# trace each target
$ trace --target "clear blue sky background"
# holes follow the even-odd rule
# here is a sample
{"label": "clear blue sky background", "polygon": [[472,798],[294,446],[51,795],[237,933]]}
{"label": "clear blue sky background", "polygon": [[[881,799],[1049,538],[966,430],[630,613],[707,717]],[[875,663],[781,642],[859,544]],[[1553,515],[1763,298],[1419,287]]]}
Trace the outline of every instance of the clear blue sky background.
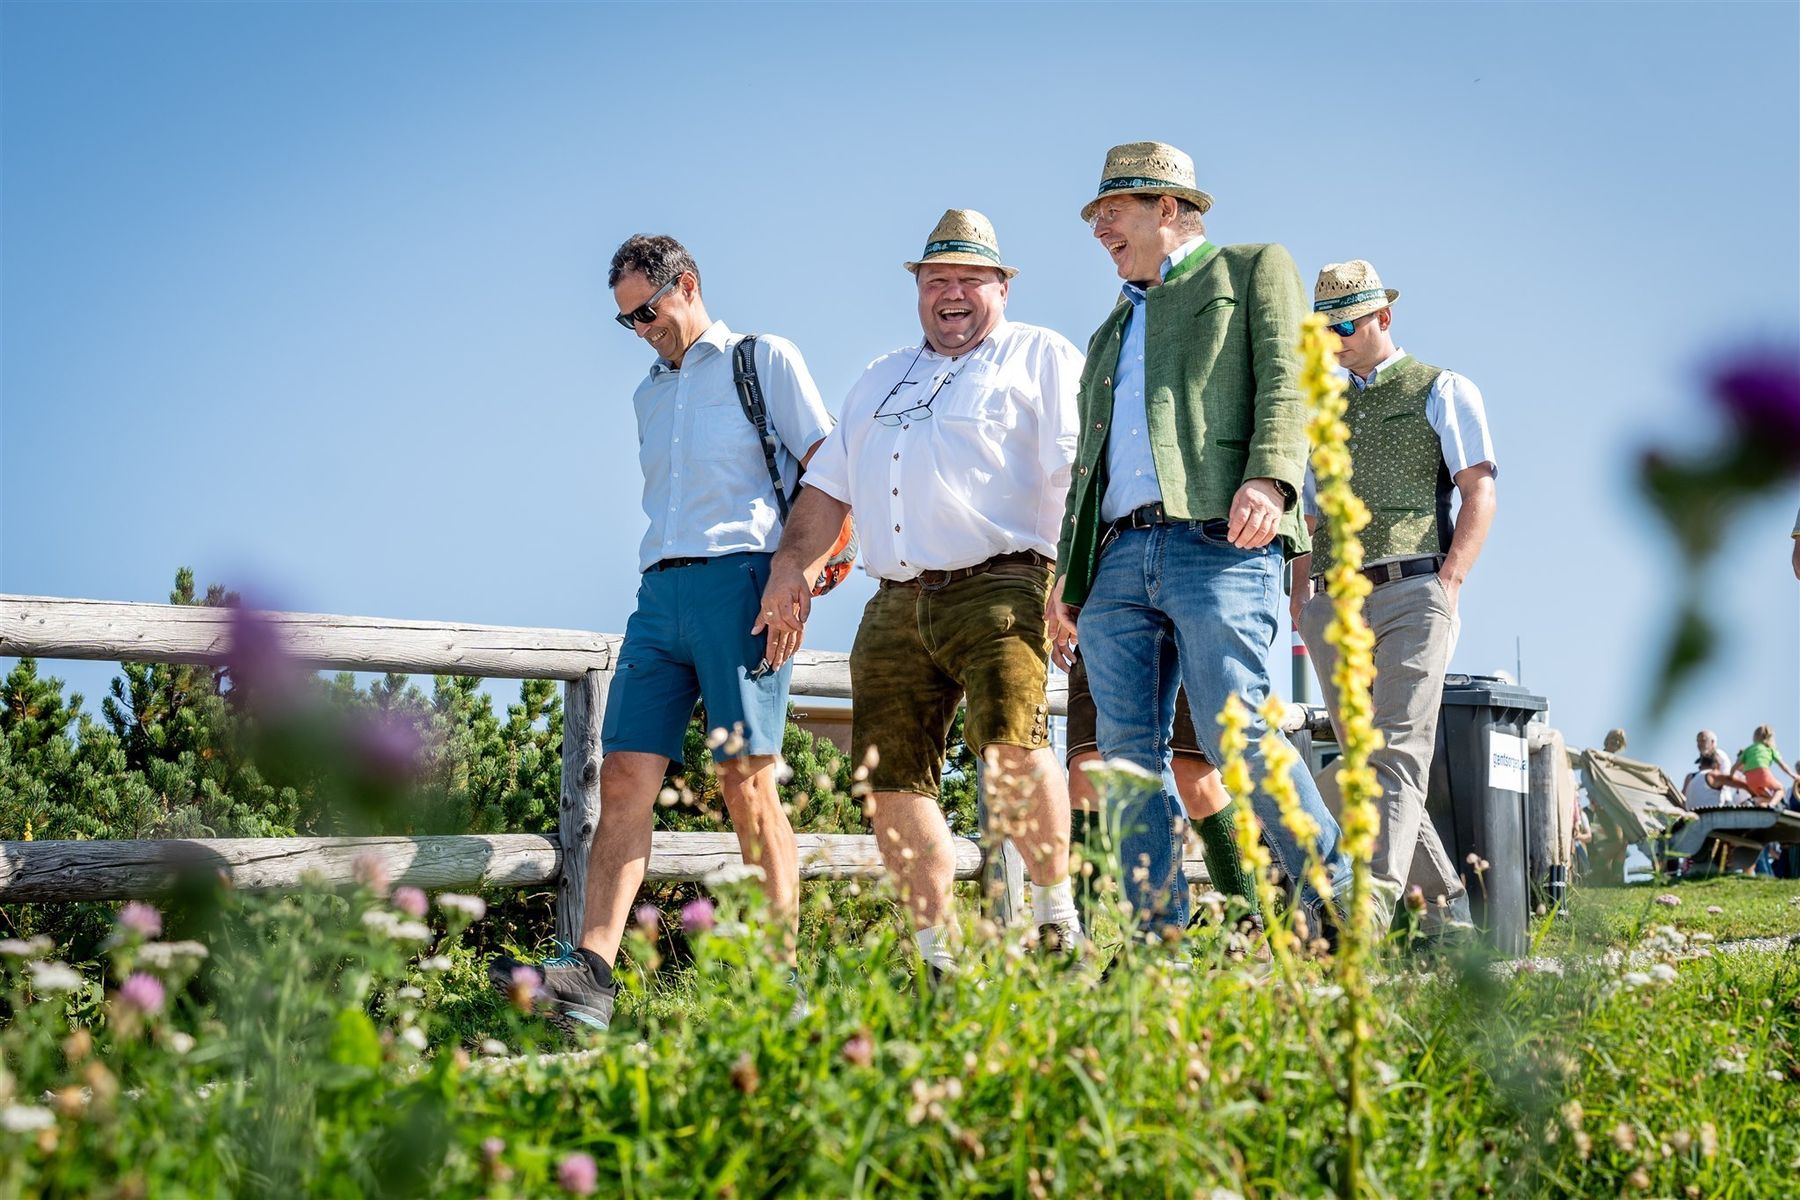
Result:
{"label": "clear blue sky background", "polygon": [[[1652,440],[1702,448],[1719,430],[1697,384],[1716,350],[1796,337],[1800,307],[1800,19],[1794,6],[924,6],[36,5],[4,5],[0,250],[0,590],[162,601],[177,565],[301,610],[620,630],[631,608],[641,516],[630,398],[648,354],[614,325],[604,267],[632,231],[673,232],[697,254],[713,313],[738,328],[781,332],[799,343],[833,409],[865,362],[917,336],[907,259],[946,206],[983,209],[1018,266],[1010,313],[1084,341],[1117,293],[1110,266],[1077,218],[1110,143],[1157,137],[1194,154],[1215,240],[1285,242],[1309,281],[1322,262],[1367,256],[1404,295],[1396,311],[1401,344],[1480,383],[1502,461],[1496,531],[1466,589],[1457,670],[1522,669],[1575,744],[1594,744],[1615,723],[1672,770],[1691,758],[1691,729],[1711,723],[1734,750],[1762,720],[1800,752],[1800,601],[1786,560],[1797,495],[1760,506],[1727,538],[1710,596],[1731,633],[1724,657],[1659,733],[1643,724],[1641,695],[1676,562],[1631,486],[1634,456]],[[868,583],[860,577],[821,605],[808,644],[847,649]],[[96,698],[110,669],[66,662],[52,668]]]}

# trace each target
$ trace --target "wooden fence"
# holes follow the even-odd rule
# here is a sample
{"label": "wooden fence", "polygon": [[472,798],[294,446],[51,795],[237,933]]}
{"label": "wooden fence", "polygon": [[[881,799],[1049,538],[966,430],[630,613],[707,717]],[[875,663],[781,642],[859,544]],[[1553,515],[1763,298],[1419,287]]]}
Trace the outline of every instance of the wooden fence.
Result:
{"label": "wooden fence", "polygon": [[[0,898],[7,901],[102,900],[149,897],[167,891],[193,869],[218,871],[243,890],[292,890],[307,875],[333,885],[350,882],[357,858],[373,853],[387,862],[392,880],[424,887],[530,886],[557,881],[556,935],[573,944],[580,934],[588,857],[600,810],[600,733],[609,681],[622,638],[604,633],[313,614],[259,613],[294,665],[308,669],[563,680],[565,692],[559,823],[555,838],[530,835],[0,842]],[[230,654],[234,619],[231,609],[0,595],[0,656],[218,665]],[[730,872],[739,862],[737,839],[725,833],[658,833],[646,877],[652,881],[705,880]],[[873,878],[881,873],[878,851],[871,835],[801,835],[799,839],[800,872],[804,879]],[[851,678],[846,654],[802,650],[792,673],[794,696],[849,698]],[[976,841],[958,838],[956,878],[971,879],[999,869],[1000,855],[986,861]],[[1066,714],[1065,682],[1054,676],[1049,697],[1052,713]],[[1187,863],[1189,878],[1205,879],[1197,856]],[[1020,878],[1015,851],[1009,880]]]}

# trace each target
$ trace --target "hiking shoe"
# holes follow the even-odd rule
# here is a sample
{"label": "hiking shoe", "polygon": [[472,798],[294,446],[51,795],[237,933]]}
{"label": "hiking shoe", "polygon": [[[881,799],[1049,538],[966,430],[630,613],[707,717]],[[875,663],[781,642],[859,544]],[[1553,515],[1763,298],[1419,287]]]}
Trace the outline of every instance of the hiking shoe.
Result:
{"label": "hiking shoe", "polygon": [[535,971],[541,979],[529,997],[533,1012],[546,1017],[565,1032],[574,1033],[578,1027],[604,1031],[609,1027],[618,989],[609,969],[600,975],[605,962],[592,952],[573,948],[559,942],[557,956],[533,964],[508,956],[498,956],[489,964],[489,981],[503,994],[513,998],[518,988],[529,984],[521,971]]}
{"label": "hiking shoe", "polygon": [[1078,957],[1085,941],[1080,926],[1072,922],[1062,923],[1048,923],[1039,925],[1037,931],[1037,950],[1045,956],[1059,956]]}

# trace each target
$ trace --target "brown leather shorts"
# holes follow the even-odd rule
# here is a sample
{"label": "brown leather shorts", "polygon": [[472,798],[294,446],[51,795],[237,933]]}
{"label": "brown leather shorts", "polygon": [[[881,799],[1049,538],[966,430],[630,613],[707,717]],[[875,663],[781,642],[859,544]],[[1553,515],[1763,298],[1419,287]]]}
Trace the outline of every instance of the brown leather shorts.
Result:
{"label": "brown leather shorts", "polygon": [[[1071,761],[1079,755],[1097,751],[1097,718],[1095,705],[1090,692],[1084,663],[1078,655],[1069,675],[1065,762]],[[1198,738],[1184,688],[1178,688],[1171,745],[1173,755],[1196,758],[1204,763],[1210,761]]]}

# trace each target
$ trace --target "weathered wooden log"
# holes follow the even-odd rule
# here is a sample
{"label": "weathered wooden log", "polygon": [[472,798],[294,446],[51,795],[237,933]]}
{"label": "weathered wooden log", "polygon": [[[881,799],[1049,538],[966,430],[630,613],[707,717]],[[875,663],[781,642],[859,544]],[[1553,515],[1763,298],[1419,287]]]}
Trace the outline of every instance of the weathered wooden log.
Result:
{"label": "weathered wooden log", "polygon": [[601,729],[611,672],[592,670],[565,685],[558,841],[566,852],[562,861],[555,912],[556,936],[567,945],[579,945],[583,932],[589,856],[600,814]]}
{"label": "weathered wooden log", "polygon": [[[171,893],[189,876],[223,876],[235,889],[252,892],[292,892],[312,882],[335,888],[356,882],[359,859],[371,855],[385,867],[391,883],[431,888],[474,888],[488,886],[537,886],[557,880],[562,854],[556,840],[539,835],[459,835],[420,837],[297,838],[0,842],[0,900],[10,903],[144,899]],[[729,832],[657,833],[646,875],[651,882],[707,881],[731,874],[742,863],[736,837]],[[879,853],[872,835],[797,835],[800,878],[804,880],[876,879],[882,875]],[[980,847],[970,839],[956,838],[956,878],[975,880],[981,864]],[[1198,883],[1207,879],[1199,857],[1186,861],[1187,878]]]}
{"label": "weathered wooden log", "polygon": [[[258,614],[275,632],[281,646],[296,664],[310,669],[374,671],[509,678],[579,679],[587,670],[610,668],[620,639],[615,635],[569,630],[509,627],[318,614],[263,612]],[[0,656],[201,664],[221,664],[231,652],[233,611],[216,607],[130,603],[27,596],[0,596]]]}

